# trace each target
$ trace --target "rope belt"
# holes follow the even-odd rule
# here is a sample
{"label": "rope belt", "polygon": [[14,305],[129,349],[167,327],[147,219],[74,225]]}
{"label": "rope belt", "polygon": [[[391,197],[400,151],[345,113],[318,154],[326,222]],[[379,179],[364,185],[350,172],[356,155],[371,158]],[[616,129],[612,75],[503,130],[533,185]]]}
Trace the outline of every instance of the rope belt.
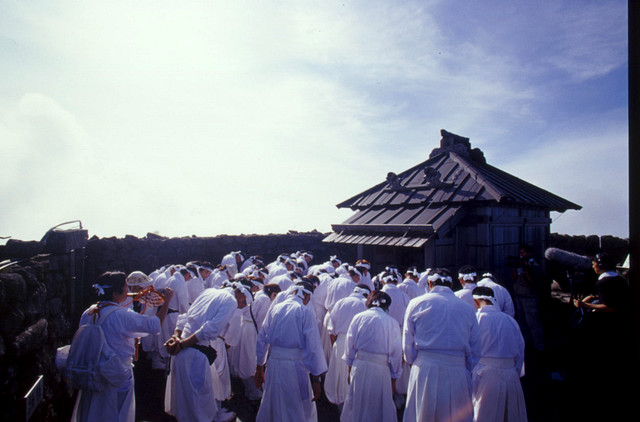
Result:
{"label": "rope belt", "polygon": [[356,359],[386,366],[388,362],[388,358],[387,354],[374,353],[365,351],[359,350],[354,358]]}
{"label": "rope belt", "polygon": [[420,360],[424,361],[431,362],[441,365],[452,366],[465,366],[465,355],[451,355],[439,352],[436,352],[428,350],[419,350],[416,361]]}
{"label": "rope belt", "polygon": [[513,358],[498,358],[484,357],[480,359],[479,363],[488,366],[492,367],[505,369],[512,368],[516,365]]}

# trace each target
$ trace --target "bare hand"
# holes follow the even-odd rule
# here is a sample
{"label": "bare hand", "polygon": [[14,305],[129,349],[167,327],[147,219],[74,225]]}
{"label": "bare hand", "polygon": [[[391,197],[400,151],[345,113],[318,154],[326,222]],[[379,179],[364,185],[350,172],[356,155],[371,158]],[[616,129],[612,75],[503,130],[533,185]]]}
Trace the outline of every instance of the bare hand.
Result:
{"label": "bare hand", "polygon": [[312,383],[313,396],[312,401],[316,401],[320,399],[321,397],[321,383],[318,381]]}
{"label": "bare hand", "polygon": [[265,380],[264,370],[262,366],[258,366],[254,375],[254,380],[255,384],[258,389],[262,388],[262,386]]}
{"label": "bare hand", "polygon": [[179,353],[180,349],[180,340],[175,337],[172,337],[164,343],[164,345],[167,351],[170,355],[176,355]]}
{"label": "bare hand", "polygon": [[164,294],[164,298],[166,303],[170,302],[170,301],[173,297],[175,293],[174,290],[168,287],[165,290]]}

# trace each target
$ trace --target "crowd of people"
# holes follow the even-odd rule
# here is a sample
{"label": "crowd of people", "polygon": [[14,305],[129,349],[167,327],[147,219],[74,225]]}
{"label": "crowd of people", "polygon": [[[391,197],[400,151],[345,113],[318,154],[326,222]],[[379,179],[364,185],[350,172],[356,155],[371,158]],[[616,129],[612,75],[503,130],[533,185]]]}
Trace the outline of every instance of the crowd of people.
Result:
{"label": "crowd of people", "polygon": [[[232,376],[243,381],[245,398],[260,402],[256,421],[317,421],[316,401],[323,395],[339,409],[341,421],[394,421],[402,408],[404,421],[527,421],[527,413],[520,378],[524,373],[525,342],[510,292],[489,273],[482,273],[469,264],[459,268],[457,278],[443,267],[420,271],[413,266],[402,273],[393,265],[374,275],[370,261],[362,259],[351,265],[332,255],[325,263],[313,264],[313,254],[307,251],[282,254],[268,264],[259,256],[246,256],[240,251],[227,254],[218,264],[199,261],[164,266],[148,274],[137,271],[127,275],[115,271],[101,275],[95,284],[99,302],[94,306],[116,305],[124,309],[103,322],[108,346],[121,357],[131,376],[125,382],[99,393],[79,393],[73,420],[84,421],[95,420],[134,421],[135,409],[131,363],[139,346],[155,369],[167,371],[164,411],[179,421],[233,421],[237,415],[221,406],[232,394]],[[454,291],[454,278],[462,288]],[[82,318],[92,315],[91,307]]]}

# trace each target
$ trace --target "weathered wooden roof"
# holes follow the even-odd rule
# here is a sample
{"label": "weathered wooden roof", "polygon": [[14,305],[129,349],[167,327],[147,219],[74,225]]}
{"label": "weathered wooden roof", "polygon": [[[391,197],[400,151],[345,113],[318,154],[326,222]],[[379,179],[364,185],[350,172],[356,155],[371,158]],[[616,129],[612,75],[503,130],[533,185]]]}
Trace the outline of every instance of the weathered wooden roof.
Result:
{"label": "weathered wooden roof", "polygon": [[[462,216],[461,209],[471,206],[482,206],[494,204],[539,208],[551,211],[563,212],[569,209],[580,210],[580,206],[512,175],[487,164],[480,150],[471,150],[467,139],[443,131],[442,147],[433,151],[429,159],[397,175],[393,182],[390,178],[338,204],[337,208],[350,208],[357,212],[342,224],[332,226],[334,233],[324,239],[328,242],[397,245],[411,243],[416,247],[421,247],[434,233],[446,230],[456,224]],[[386,234],[391,240],[381,235]]]}
{"label": "weathered wooden roof", "polygon": [[[447,203],[494,202],[505,204],[524,205],[543,208],[553,211],[563,212],[569,209],[580,210],[580,206],[534,185],[485,163],[478,163],[462,157],[453,151],[447,151],[399,174],[403,189],[393,190],[386,181],[336,205],[340,208],[350,208],[357,210],[379,207],[390,208],[401,207],[406,210],[414,207]],[[425,168],[433,168],[440,173],[442,183],[453,183],[453,187],[435,186],[423,183]]]}

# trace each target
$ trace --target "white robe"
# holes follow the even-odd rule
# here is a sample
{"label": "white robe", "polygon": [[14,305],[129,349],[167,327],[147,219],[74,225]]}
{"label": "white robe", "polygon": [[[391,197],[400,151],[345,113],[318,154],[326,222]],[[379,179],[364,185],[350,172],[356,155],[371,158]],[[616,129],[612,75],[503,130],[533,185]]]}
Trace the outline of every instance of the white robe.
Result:
{"label": "white robe", "polygon": [[288,274],[288,270],[284,263],[279,262],[275,262],[272,267],[267,270],[269,271],[268,278],[268,282],[271,283],[274,278],[281,275]]}
{"label": "white robe", "polygon": [[[300,422],[317,420],[317,413],[308,373],[319,375],[327,371],[327,367],[323,354],[314,314],[305,306],[300,298],[292,294],[284,301],[273,306],[267,315],[258,336],[257,349],[257,364],[266,364],[264,392],[257,416],[255,421]],[[268,352],[270,357],[267,363]]]}
{"label": "white robe", "polygon": [[200,276],[196,276],[198,277],[193,278],[186,282],[187,286],[188,294],[188,303],[192,304],[195,300],[204,289],[204,280]]}
{"label": "white robe", "polygon": [[293,283],[293,281],[288,271],[286,273],[282,273],[271,278],[270,277],[269,284],[276,284],[281,288],[281,292],[289,288]]}
{"label": "white robe", "polygon": [[477,286],[488,287],[493,290],[496,304],[500,307],[501,311],[512,317],[516,316],[515,315],[515,310],[514,306],[513,301],[509,292],[506,288],[499,284],[488,278],[484,278],[477,283]]}
{"label": "white robe", "polygon": [[363,422],[378,421],[383,422],[397,420],[397,411],[393,400],[391,379],[401,376],[402,366],[401,332],[397,321],[384,312],[381,308],[373,307],[356,315],[353,319],[348,330],[345,343],[345,352],[342,358],[347,365],[351,367],[350,382],[341,416],[341,421],[346,422],[359,421]]}
{"label": "white robe", "polygon": [[403,333],[403,349],[406,362],[411,365],[406,405],[404,412],[404,421],[428,421],[451,420],[454,416],[461,422],[473,420],[473,408],[471,398],[470,372],[477,363],[480,355],[480,335],[474,309],[468,304],[456,297],[450,288],[436,285],[430,292],[411,300],[405,314]]}
{"label": "white robe", "polygon": [[[132,367],[132,359],[135,352],[135,338],[141,337],[146,333],[155,334],[159,333],[161,326],[159,318],[155,316],[151,317],[139,314],[126,308],[114,312],[106,318],[102,324],[102,328],[105,335],[105,352],[117,354],[122,361],[123,369],[131,371],[131,377],[119,387],[108,386],[101,392],[80,391],[76,400],[71,420],[73,422],[88,422],[102,420],[125,422],[133,422],[135,418],[135,406],[134,385]],[[80,325],[88,324],[90,317],[87,308],[81,317]]]}
{"label": "white robe", "polygon": [[[194,348],[188,348],[181,351],[171,359],[171,372],[167,380],[165,392],[165,411],[181,422],[197,422],[202,421],[211,422],[218,410],[212,384],[211,367],[205,355]],[[182,331],[181,338],[185,339],[195,333],[199,345],[209,346],[210,342],[215,340],[228,323],[237,307],[236,298],[226,290],[207,289],[194,302],[186,314],[180,315],[176,327]]]}
{"label": "white robe", "polygon": [[323,323],[322,338],[323,348],[327,362],[330,363],[332,353],[332,349],[327,328],[329,323],[330,314],[336,302],[344,298],[349,296],[357,285],[353,282],[349,276],[345,277],[341,277],[327,279],[327,287],[324,305],[326,312]]}
{"label": "white robe", "polygon": [[254,375],[256,367],[257,322],[254,323],[255,315],[252,316],[252,306],[250,305],[241,310],[240,332],[237,344],[231,347],[227,350],[231,375],[244,379]]}
{"label": "white robe", "polygon": [[207,288],[216,288],[220,289],[225,281],[229,280],[229,276],[226,270],[221,272],[219,269],[215,269],[213,272],[211,277],[208,277],[207,282],[204,287]]}
{"label": "white robe", "polygon": [[404,292],[408,295],[410,299],[420,296],[425,293],[425,288],[421,287],[413,280],[409,278],[405,278],[402,283],[398,284],[398,288]]}
{"label": "white robe", "polygon": [[221,261],[221,265],[225,265],[227,271],[231,277],[232,278],[237,274],[239,270],[239,266],[237,262],[236,255],[231,253],[224,256]]}
{"label": "white robe", "polygon": [[[394,318],[398,322],[401,332],[404,324],[404,315],[410,300],[409,296],[396,285],[391,283],[383,286],[382,290],[390,296],[391,300],[391,304],[388,311],[388,315]],[[406,395],[408,390],[410,366],[404,361],[402,374],[396,381],[396,394]]]}
{"label": "white robe", "polygon": [[328,364],[332,347],[329,337],[325,327],[325,318],[327,314],[327,311],[325,307],[325,303],[327,292],[327,288],[330,282],[333,278],[327,273],[322,273],[318,276],[320,283],[315,289],[311,299],[310,305],[312,305],[315,311],[318,323],[318,327],[325,356],[327,363]]}
{"label": "white robe", "polygon": [[349,296],[338,301],[330,314],[327,330],[331,335],[337,336],[336,340],[332,347],[332,352],[328,367],[327,373],[325,377],[324,388],[327,399],[332,403],[339,405],[343,403],[345,399],[348,386],[347,378],[348,376],[348,368],[345,362],[342,358],[345,350],[345,345],[346,335],[353,317],[359,313],[366,310],[365,299],[361,294],[354,292]]}
{"label": "white robe", "polygon": [[473,289],[477,287],[477,283],[465,283],[461,289],[454,292],[456,296],[475,308],[475,303],[473,299],[473,295],[472,293]]}
{"label": "white robe", "polygon": [[521,422],[527,420],[526,407],[519,376],[522,370],[524,358],[524,341],[519,327],[516,321],[495,306],[484,306],[477,311],[477,316],[481,339],[481,359],[473,371],[473,390],[474,420],[479,422],[488,421]]}
{"label": "white robe", "polygon": [[189,308],[187,283],[180,272],[176,272],[167,282],[167,286],[174,291],[174,295],[171,300],[169,306],[169,310],[164,320],[160,334],[157,339],[158,351],[161,357],[168,360],[170,356],[163,344],[172,337],[174,333],[178,316],[187,312]]}

